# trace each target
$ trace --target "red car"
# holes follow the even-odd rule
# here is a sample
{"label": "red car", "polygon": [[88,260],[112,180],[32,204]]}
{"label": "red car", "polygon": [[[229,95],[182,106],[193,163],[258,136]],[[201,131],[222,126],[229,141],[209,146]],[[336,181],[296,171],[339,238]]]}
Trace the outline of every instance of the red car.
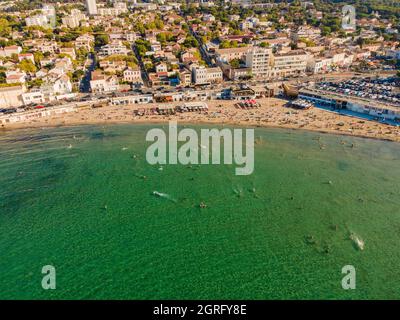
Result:
{"label": "red car", "polygon": [[36,109],[41,109],[46,107],[42,105],[39,105],[34,107]]}

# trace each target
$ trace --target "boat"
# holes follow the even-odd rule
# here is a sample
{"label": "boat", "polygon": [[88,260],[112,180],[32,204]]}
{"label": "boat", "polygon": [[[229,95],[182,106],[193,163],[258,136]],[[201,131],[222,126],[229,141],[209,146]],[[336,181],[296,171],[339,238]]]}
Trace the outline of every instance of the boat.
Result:
{"label": "boat", "polygon": [[362,250],[364,250],[365,244],[363,240],[353,233],[350,234],[350,239],[352,240],[354,244],[357,248],[357,249]]}

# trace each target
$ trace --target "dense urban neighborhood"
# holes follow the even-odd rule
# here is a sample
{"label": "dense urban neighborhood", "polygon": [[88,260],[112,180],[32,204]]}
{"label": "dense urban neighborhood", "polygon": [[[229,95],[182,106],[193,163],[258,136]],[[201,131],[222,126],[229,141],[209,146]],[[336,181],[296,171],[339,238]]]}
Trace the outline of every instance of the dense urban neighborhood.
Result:
{"label": "dense urban neighborhood", "polygon": [[[356,24],[343,24],[343,4],[320,0],[316,1],[221,1],[111,1],[87,0],[83,2],[67,1],[50,1],[44,4],[38,1],[0,1],[2,13],[0,17],[0,106],[3,113],[9,114],[23,110],[60,105],[73,102],[104,101],[113,105],[193,100],[244,99],[289,95],[291,91],[296,91],[331,76],[337,77],[336,81],[345,81],[349,76],[392,77],[398,73],[400,56],[399,5],[396,1],[351,1],[356,11]],[[399,112],[392,106],[399,107],[399,94],[397,86],[392,86],[390,107],[381,106],[376,113],[393,113],[392,120],[398,120]],[[372,100],[380,100],[378,93]]]}

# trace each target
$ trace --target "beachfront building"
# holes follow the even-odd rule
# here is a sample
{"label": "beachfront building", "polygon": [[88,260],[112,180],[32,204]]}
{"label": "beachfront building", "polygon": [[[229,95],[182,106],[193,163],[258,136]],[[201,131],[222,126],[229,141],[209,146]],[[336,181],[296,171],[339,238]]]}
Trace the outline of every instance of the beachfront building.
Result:
{"label": "beachfront building", "polygon": [[191,74],[190,72],[186,70],[183,70],[179,72],[179,76],[180,82],[183,86],[189,86],[191,83]]}
{"label": "beachfront building", "polygon": [[119,89],[119,84],[117,76],[113,75],[109,76],[104,74],[100,71],[93,71],[91,74],[90,88],[93,93],[100,93],[118,91]]}
{"label": "beachfront building", "polygon": [[0,107],[3,108],[7,108],[18,107],[23,105],[22,95],[25,91],[25,87],[21,85],[14,85],[16,86],[12,86],[0,87]]}
{"label": "beachfront building", "polygon": [[273,58],[272,49],[259,47],[255,47],[246,53],[246,67],[250,68],[253,76],[257,78],[268,78],[270,74],[271,68],[273,62]]}
{"label": "beachfront building", "polygon": [[5,125],[15,123],[27,122],[31,122],[44,117],[59,116],[69,112],[72,112],[76,110],[74,104],[66,105],[57,107],[38,109],[40,110],[30,110],[30,111],[14,113],[7,115],[0,116],[0,125]]}
{"label": "beachfront building", "polygon": [[199,85],[205,84],[216,83],[220,82],[223,80],[223,76],[222,71],[219,67],[210,68],[206,68],[203,66],[199,66],[201,67],[196,67],[192,69],[192,75],[193,83]]}
{"label": "beachfront building", "polygon": [[[43,95],[43,98],[47,101],[61,100],[63,99],[75,97],[75,93],[72,92],[72,84],[69,78],[66,74],[63,74],[55,78],[54,76],[44,78],[44,83],[40,87],[40,91]],[[30,96],[28,94],[24,100],[28,101],[28,97],[33,98],[40,99],[39,95],[34,95]],[[35,92],[35,90],[31,92]]]}
{"label": "beachfront building", "polygon": [[305,51],[301,50],[293,50],[286,53],[276,54],[273,57],[273,66],[270,72],[270,77],[274,78],[278,78],[291,76],[304,74],[306,70],[307,66],[307,62],[309,58],[309,56]]}
{"label": "beachfront building", "polygon": [[326,72],[330,71],[332,66],[332,58],[319,57],[317,58],[313,58],[308,61],[307,66],[307,71],[308,71],[314,74]]}
{"label": "beachfront building", "polygon": [[61,95],[69,93],[73,92],[72,91],[72,84],[67,74],[63,74],[60,76],[51,84],[52,86],[53,93],[57,95]]}
{"label": "beachfront building", "polygon": [[25,106],[27,106],[35,104],[40,104],[45,102],[45,95],[39,90],[34,90],[36,91],[27,92],[23,93],[21,97],[22,97],[22,100]]}
{"label": "beachfront building", "polygon": [[153,101],[153,95],[151,94],[146,94],[142,95],[131,95],[120,97],[116,97],[111,99],[111,105],[126,105],[141,104],[152,103]]}
{"label": "beachfront building", "polygon": [[227,77],[230,79],[235,81],[240,80],[244,80],[248,79],[252,77],[252,73],[251,68],[244,67],[242,68],[230,68]]}

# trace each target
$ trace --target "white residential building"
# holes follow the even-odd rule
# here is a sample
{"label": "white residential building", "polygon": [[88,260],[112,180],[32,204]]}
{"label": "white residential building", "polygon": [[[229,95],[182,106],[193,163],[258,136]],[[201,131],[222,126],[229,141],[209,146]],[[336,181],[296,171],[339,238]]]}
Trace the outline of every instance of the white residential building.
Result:
{"label": "white residential building", "polygon": [[53,41],[41,41],[36,44],[35,45],[33,49],[36,51],[40,51],[43,53],[48,52],[52,54],[58,52],[59,48],[57,42]]}
{"label": "white residential building", "polygon": [[89,15],[97,15],[97,7],[96,0],[86,0],[86,8]]}
{"label": "white residential building", "polygon": [[54,79],[49,77],[42,85],[40,90],[44,95],[46,97],[50,100],[52,100],[54,96],[68,94],[72,92],[72,84],[69,78],[66,74],[63,74],[58,77]]}
{"label": "white residential building", "polygon": [[111,43],[101,47],[99,53],[100,56],[105,56],[118,54],[119,55],[125,55],[129,53],[130,51],[131,50],[127,49],[125,45],[118,41],[118,42]]}
{"label": "white residential building", "polygon": [[88,34],[86,34],[79,36],[75,41],[75,48],[78,49],[83,48],[87,50],[88,51],[90,51],[92,46],[93,46],[95,40],[93,36]]}
{"label": "white residential building", "polygon": [[284,77],[296,75],[300,75],[305,73],[307,67],[307,63],[309,59],[309,55],[305,51],[301,50],[294,50],[286,53],[278,54],[273,56],[273,67],[270,74],[271,77]]}
{"label": "white residential building", "polygon": [[272,49],[266,48],[256,47],[246,53],[246,67],[251,68],[252,75],[255,77],[261,77],[265,78],[269,77],[272,64],[273,60]]}
{"label": "white residential building", "polygon": [[6,77],[6,83],[9,84],[21,84],[25,83],[26,74],[23,72],[17,69],[18,70],[12,70],[8,71],[5,73]]}
{"label": "white residential building", "polygon": [[180,83],[185,86],[187,86],[191,84],[191,80],[192,76],[190,71],[184,70],[179,73]]}
{"label": "white residential building", "polygon": [[62,23],[69,28],[75,28],[79,27],[80,23],[79,17],[78,17],[75,15],[70,15],[62,18]]}
{"label": "white residential building", "polygon": [[123,77],[124,81],[132,83],[142,83],[141,72],[139,68],[137,67],[135,68],[129,68],[125,69],[123,73]]}
{"label": "white residential building", "polygon": [[22,54],[18,54],[18,59],[20,62],[24,60],[27,60],[33,63],[33,64],[35,63],[34,56],[32,53],[20,53]]}
{"label": "white residential building", "polygon": [[97,71],[93,71],[91,75],[90,87],[92,92],[94,93],[109,92],[117,91],[119,90],[119,86],[118,79],[115,75],[109,76]]}
{"label": "white residential building", "polygon": [[164,63],[159,63],[159,64],[155,66],[156,73],[163,73],[168,72],[168,69],[166,64]]}
{"label": "white residential building", "polygon": [[223,80],[223,76],[222,71],[219,67],[210,68],[206,68],[202,66],[198,67],[196,67],[192,69],[192,80],[194,84],[205,84],[221,82]]}
{"label": "white residential building", "polygon": [[333,62],[332,58],[327,58],[324,57],[320,58],[314,58],[310,60],[307,66],[307,70],[315,74],[330,71]]}
{"label": "white residential building", "polygon": [[70,48],[66,47],[67,48],[60,48],[59,50],[60,54],[65,54],[69,56],[74,60],[76,59],[76,55],[75,50],[74,48]]}
{"label": "white residential building", "polygon": [[255,28],[259,23],[259,19],[254,17],[249,17],[251,18],[246,18],[246,20],[240,23],[240,29],[242,30],[246,30],[251,28]]}
{"label": "white residential building", "polygon": [[126,3],[122,2],[115,2],[114,5],[114,7],[110,8],[106,7],[97,9],[99,15],[104,16],[117,16],[124,13],[128,12],[127,6]]}
{"label": "white residential building", "polygon": [[22,48],[18,46],[7,46],[3,48],[0,48],[0,57],[10,57],[14,54],[18,55],[19,54],[22,52]]}
{"label": "white residential building", "polygon": [[29,27],[30,26],[38,26],[45,27],[49,25],[49,21],[46,15],[40,14],[41,15],[37,15],[25,18],[26,25]]}
{"label": "white residential building", "polygon": [[215,50],[217,60],[227,63],[234,59],[246,60],[246,54],[252,49],[248,47],[239,47],[237,48],[216,49]]}
{"label": "white residential building", "polygon": [[72,92],[72,84],[68,76],[64,74],[65,75],[60,76],[53,84],[53,88],[56,95],[60,95],[70,93]]}
{"label": "white residential building", "polygon": [[125,34],[125,37],[127,41],[131,42],[135,42],[138,37],[137,37],[136,33],[132,32],[129,32]]}
{"label": "white residential building", "polygon": [[209,22],[215,22],[216,19],[215,18],[212,14],[204,14],[202,19],[204,20],[202,21]]}
{"label": "white residential building", "polygon": [[45,95],[39,90],[34,90],[36,91],[27,92],[22,94],[22,98],[24,105],[28,105],[44,103],[45,101]]}
{"label": "white residential building", "polygon": [[152,11],[157,10],[157,4],[153,3],[148,3],[142,2],[140,3],[135,3],[131,4],[132,7],[139,10],[148,11]]}
{"label": "white residential building", "polygon": [[320,28],[316,28],[309,26],[301,26],[299,27],[291,33],[291,37],[293,41],[297,41],[301,38],[305,38],[314,39],[320,37],[321,33],[321,29]]}
{"label": "white residential building", "polygon": [[20,96],[24,93],[25,89],[26,88],[22,85],[15,85],[17,86],[5,87],[0,87],[0,107],[3,108],[7,108],[18,107],[23,105],[22,97]]}

